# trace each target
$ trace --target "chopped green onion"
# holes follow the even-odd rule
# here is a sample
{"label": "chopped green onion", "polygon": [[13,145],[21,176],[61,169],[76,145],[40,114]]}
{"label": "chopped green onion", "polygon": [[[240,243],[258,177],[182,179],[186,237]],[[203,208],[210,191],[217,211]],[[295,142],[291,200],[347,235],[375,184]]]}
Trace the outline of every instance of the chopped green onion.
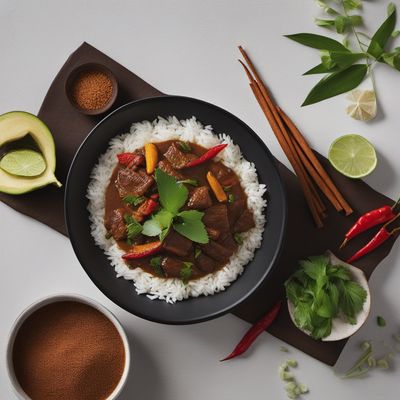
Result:
{"label": "chopped green onion", "polygon": [[288,353],[289,351],[289,349],[288,348],[284,346],[280,346],[280,351],[283,352]]}
{"label": "chopped green onion", "polygon": [[293,359],[289,359],[288,361],[287,359],[287,365],[290,367],[297,367],[298,365],[297,361]]}
{"label": "chopped green onion", "polygon": [[136,206],[142,203],[146,198],[144,196],[140,196],[128,195],[123,198],[123,201],[127,204],[134,206]]}
{"label": "chopped green onion", "polygon": [[232,185],[228,185],[230,186],[224,186],[223,189],[225,192],[229,192],[232,188]]}
{"label": "chopped green onion", "polygon": [[199,256],[200,256],[202,252],[200,248],[196,247],[195,250],[195,254],[194,256],[196,260]]}
{"label": "chopped green onion", "polygon": [[384,359],[377,360],[376,364],[379,369],[381,369],[386,370],[390,368],[390,367],[389,363],[387,359],[383,358]]}
{"label": "chopped green onion", "polygon": [[187,142],[180,141],[179,143],[178,141],[178,144],[181,150],[186,153],[190,152],[192,149],[189,143]]}
{"label": "chopped green onion", "polygon": [[234,235],[234,239],[236,243],[240,245],[243,244],[243,239],[240,233],[235,233]]}
{"label": "chopped green onion", "polygon": [[231,192],[228,196],[228,201],[229,203],[233,203],[235,201],[235,197]]}
{"label": "chopped green onion", "polygon": [[110,239],[112,236],[111,232],[106,232],[105,237],[106,239]]}
{"label": "chopped green onion", "polygon": [[375,367],[376,365],[376,359],[374,357],[370,356],[369,358],[368,356],[367,363],[369,367]]}
{"label": "chopped green onion", "polygon": [[183,283],[186,284],[187,284],[191,276],[193,271],[192,270],[193,263],[191,262],[183,262],[183,266],[180,272],[180,277]]}
{"label": "chopped green onion", "polygon": [[377,323],[379,327],[384,327],[386,326],[386,322],[384,318],[380,316],[377,316]]}
{"label": "chopped green onion", "polygon": [[197,187],[198,185],[198,181],[194,179],[184,179],[186,180],[182,180],[178,181],[178,183],[191,185]]}

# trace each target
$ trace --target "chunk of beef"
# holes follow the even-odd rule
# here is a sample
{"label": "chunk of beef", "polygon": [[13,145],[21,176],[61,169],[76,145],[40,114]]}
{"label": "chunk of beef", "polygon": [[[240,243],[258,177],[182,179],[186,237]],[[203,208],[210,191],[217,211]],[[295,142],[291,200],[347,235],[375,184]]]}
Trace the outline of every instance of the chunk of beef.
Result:
{"label": "chunk of beef", "polygon": [[105,226],[109,233],[113,236],[115,240],[124,240],[127,235],[126,227],[124,219],[125,210],[122,207],[117,209],[113,210],[111,214],[105,223]]}
{"label": "chunk of beef", "polygon": [[189,254],[192,249],[193,245],[192,241],[186,238],[172,229],[163,242],[163,248],[168,252],[180,257],[183,257]]}
{"label": "chunk of beef", "polygon": [[211,273],[216,269],[217,265],[217,264],[213,259],[208,256],[204,254],[200,254],[200,256],[196,259],[195,263],[198,268],[202,271],[206,273]]}
{"label": "chunk of beef", "polygon": [[222,244],[224,247],[233,253],[234,252],[237,250],[238,245],[234,239],[230,231],[224,235],[224,236],[219,238],[218,243]]}
{"label": "chunk of beef", "polygon": [[238,181],[232,170],[223,164],[219,162],[212,162],[210,165],[210,170],[220,183],[221,185],[226,186],[230,186],[234,184]]}
{"label": "chunk of beef", "polygon": [[184,175],[183,175],[176,170],[171,164],[168,160],[161,160],[158,164],[158,166],[162,171],[171,176],[172,176],[178,180],[182,180],[185,179]]}
{"label": "chunk of beef", "polygon": [[168,256],[163,258],[161,264],[161,268],[163,269],[164,273],[167,278],[175,277],[176,278],[180,278],[181,274],[181,270],[183,266],[183,262],[181,260],[171,257]]}
{"label": "chunk of beef", "polygon": [[208,244],[202,245],[201,246],[202,251],[207,255],[217,261],[224,262],[226,262],[233,253],[233,252],[217,242],[210,240]]}
{"label": "chunk of beef", "polygon": [[217,240],[220,236],[221,232],[218,230],[213,228],[207,227],[206,226],[206,230],[209,238],[213,240]]}
{"label": "chunk of beef", "polygon": [[230,227],[228,217],[227,205],[223,204],[218,204],[210,207],[205,210],[205,214],[202,220],[207,227],[219,230],[222,233],[229,231]]}
{"label": "chunk of beef", "polygon": [[118,172],[115,184],[120,196],[124,197],[128,195],[140,196],[144,195],[154,182],[154,178],[146,174],[146,172],[142,169],[135,171],[129,168],[125,168],[118,171]]}
{"label": "chunk of beef", "polygon": [[227,205],[228,209],[228,216],[230,224],[230,226],[234,226],[237,220],[241,214],[246,208],[246,202],[243,198],[238,200],[233,201],[235,202],[230,203]]}
{"label": "chunk of beef", "polygon": [[181,169],[184,168],[187,163],[192,160],[196,158],[197,158],[194,154],[184,153],[178,149],[178,148],[175,143],[172,143],[168,149],[164,154],[164,157],[171,163],[173,167],[177,169]]}
{"label": "chunk of beef", "polygon": [[243,232],[247,231],[252,228],[255,227],[255,224],[253,215],[250,210],[246,209],[240,216],[236,222],[234,226],[234,232]]}
{"label": "chunk of beef", "polygon": [[208,187],[206,186],[196,187],[192,192],[191,195],[187,204],[189,208],[194,209],[202,210],[208,208],[212,206],[212,201],[210,196]]}

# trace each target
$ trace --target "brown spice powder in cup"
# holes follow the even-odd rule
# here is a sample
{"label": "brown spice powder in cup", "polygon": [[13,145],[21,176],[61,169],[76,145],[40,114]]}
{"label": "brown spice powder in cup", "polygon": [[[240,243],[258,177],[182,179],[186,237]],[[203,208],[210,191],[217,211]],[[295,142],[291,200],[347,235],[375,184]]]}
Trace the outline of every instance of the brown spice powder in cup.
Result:
{"label": "brown spice powder in cup", "polygon": [[112,82],[108,76],[104,72],[96,71],[89,71],[82,71],[76,78],[72,87],[72,96],[75,102],[81,109],[88,110],[95,110],[103,108],[111,99],[113,88]]}
{"label": "brown spice powder in cup", "polygon": [[16,378],[27,395],[33,400],[99,400],[106,399],[112,392],[120,381],[123,372],[125,361],[125,353],[122,339],[112,322],[99,311],[88,305],[73,301],[61,301],[44,306],[36,311],[25,320],[17,333],[13,348],[13,361]]}

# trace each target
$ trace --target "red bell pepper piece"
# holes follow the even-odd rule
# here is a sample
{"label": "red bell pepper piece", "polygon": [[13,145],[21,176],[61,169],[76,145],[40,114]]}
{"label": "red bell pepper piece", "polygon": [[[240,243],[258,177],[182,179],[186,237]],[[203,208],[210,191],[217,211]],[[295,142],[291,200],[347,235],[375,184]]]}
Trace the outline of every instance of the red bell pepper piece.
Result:
{"label": "red bell pepper piece", "polygon": [[186,164],[185,167],[193,167],[204,163],[212,159],[226,147],[227,147],[227,144],[221,144],[211,148],[205,153],[196,159],[193,160]]}
{"label": "red bell pepper piece", "polygon": [[127,166],[130,164],[133,165],[139,165],[144,163],[144,156],[141,154],[136,153],[132,153],[126,152],[128,153],[123,153],[117,154],[117,157],[120,165]]}
{"label": "red bell pepper piece", "polygon": [[156,210],[158,206],[158,202],[151,198],[145,200],[140,206],[137,211],[140,214],[144,216],[148,216],[150,215]]}
{"label": "red bell pepper piece", "polygon": [[142,258],[156,253],[161,249],[162,243],[161,241],[155,241],[157,242],[153,242],[140,245],[134,245],[129,253],[126,253],[121,257],[126,260]]}

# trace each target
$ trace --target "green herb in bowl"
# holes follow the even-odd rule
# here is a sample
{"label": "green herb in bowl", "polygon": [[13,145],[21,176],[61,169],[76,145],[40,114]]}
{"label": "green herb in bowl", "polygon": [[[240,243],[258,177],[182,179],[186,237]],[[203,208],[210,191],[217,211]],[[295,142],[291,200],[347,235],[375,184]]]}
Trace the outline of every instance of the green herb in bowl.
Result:
{"label": "green herb in bowl", "polygon": [[368,315],[369,301],[368,287],[364,281],[354,274],[354,270],[361,271],[344,263],[340,265],[340,259],[332,263],[333,255],[322,255],[309,258],[300,262],[299,269],[285,282],[286,293],[288,300],[290,313],[295,325],[315,339],[323,339],[328,340],[332,332],[333,322],[336,321],[336,331],[333,340],[344,337],[349,332],[354,333],[349,325],[357,325],[357,330],[362,320],[357,321],[357,316],[361,311],[365,311],[363,317]]}

